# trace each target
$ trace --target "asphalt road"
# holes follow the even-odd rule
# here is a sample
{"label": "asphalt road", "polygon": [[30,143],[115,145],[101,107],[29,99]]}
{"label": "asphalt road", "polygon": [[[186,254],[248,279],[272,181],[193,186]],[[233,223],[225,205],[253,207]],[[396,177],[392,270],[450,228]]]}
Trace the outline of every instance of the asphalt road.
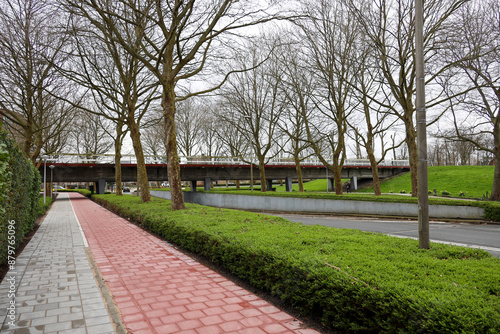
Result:
{"label": "asphalt road", "polygon": [[[474,224],[457,222],[453,223],[435,221],[431,221],[429,226],[431,242],[448,243],[474,248],[480,248],[488,251],[494,256],[500,258],[500,225],[486,224]],[[299,222],[308,225],[314,225],[318,224],[338,228],[351,228],[366,231],[377,232],[400,237],[418,238],[418,221],[414,220],[366,218],[358,217],[317,215],[283,214],[269,213],[272,215],[280,216],[292,221]]]}

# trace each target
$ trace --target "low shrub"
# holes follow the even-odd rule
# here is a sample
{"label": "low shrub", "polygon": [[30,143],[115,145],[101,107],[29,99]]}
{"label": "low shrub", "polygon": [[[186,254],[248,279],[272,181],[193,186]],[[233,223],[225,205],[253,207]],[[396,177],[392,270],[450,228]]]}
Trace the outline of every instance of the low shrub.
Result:
{"label": "low shrub", "polygon": [[207,207],[186,203],[187,210],[171,211],[168,201],[153,198],[151,202],[141,203],[139,198],[133,196],[93,195],[95,200],[123,216],[139,223],[145,228],[228,269],[234,274],[248,281],[256,287],[270,292],[296,308],[304,315],[320,317],[324,324],[334,329],[346,332],[397,333],[500,333],[500,261],[484,251],[438,244],[432,244],[431,250],[419,250],[417,241],[395,238],[379,234],[346,229],[335,229],[322,226],[307,226],[277,217],[225,209]]}
{"label": "low shrub", "polygon": [[480,206],[484,208],[485,216],[486,219],[491,220],[496,222],[500,222],[500,203],[498,202],[485,202]]}
{"label": "low shrub", "polygon": [[54,200],[50,197],[46,197],[45,204],[42,196],[39,199],[39,205],[38,216],[42,216],[46,214],[49,208],[53,201]]}
{"label": "low shrub", "polygon": [[89,198],[91,197],[91,191],[86,189],[62,189],[57,191],[61,193],[73,192],[77,192]]}

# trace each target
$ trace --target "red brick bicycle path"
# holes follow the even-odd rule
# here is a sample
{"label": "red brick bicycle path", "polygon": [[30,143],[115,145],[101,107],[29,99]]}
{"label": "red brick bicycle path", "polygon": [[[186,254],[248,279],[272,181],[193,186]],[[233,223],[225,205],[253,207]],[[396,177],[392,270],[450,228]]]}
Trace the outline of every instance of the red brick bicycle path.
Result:
{"label": "red brick bicycle path", "polygon": [[310,334],[318,332],[305,326],[291,316],[178,251],[165,242],[80,195],[73,192],[70,196],[72,205],[86,237],[92,254],[99,270],[108,287],[126,328],[132,333],[181,333],[186,334],[235,333],[247,334],[293,333]]}

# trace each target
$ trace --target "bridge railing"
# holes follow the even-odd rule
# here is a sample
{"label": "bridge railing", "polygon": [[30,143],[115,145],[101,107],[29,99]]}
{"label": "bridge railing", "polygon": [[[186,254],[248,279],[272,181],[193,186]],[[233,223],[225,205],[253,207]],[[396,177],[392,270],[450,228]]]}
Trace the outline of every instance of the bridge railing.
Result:
{"label": "bridge railing", "polygon": [[[50,156],[42,160],[42,162],[68,164],[115,164],[115,156],[111,154],[99,155],[93,155],[89,156],[76,154],[59,154]],[[197,156],[180,156],[178,162],[182,165],[248,165],[251,160],[254,164],[258,164],[257,158],[253,157],[247,157],[243,158],[237,157],[219,157]],[[295,166],[295,162],[293,158],[272,158],[265,165],[286,166]],[[378,166],[393,167],[405,167],[409,166],[409,160],[386,160],[379,163]],[[343,166],[360,167],[371,166],[368,159],[346,159]],[[166,164],[166,157],[161,156],[145,155],[145,164]],[[301,160],[301,165],[308,166],[323,166],[322,162],[318,159],[312,158]],[[123,155],[120,160],[121,164],[137,164],[137,160],[135,156],[131,155]]]}

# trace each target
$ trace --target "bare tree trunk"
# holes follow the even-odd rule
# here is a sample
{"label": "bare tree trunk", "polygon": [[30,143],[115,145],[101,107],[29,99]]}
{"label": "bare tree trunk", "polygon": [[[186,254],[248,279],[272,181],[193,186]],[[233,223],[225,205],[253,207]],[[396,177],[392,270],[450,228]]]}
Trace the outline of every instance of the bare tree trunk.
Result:
{"label": "bare tree trunk", "polygon": [[[380,182],[378,170],[378,166],[377,161],[374,154],[373,145],[374,137],[373,133],[373,129],[370,122],[368,120],[367,124],[368,130],[366,136],[367,136],[366,143],[366,150],[372,171],[373,184],[374,190],[374,195],[381,195]],[[369,118],[369,113],[368,116]],[[383,151],[383,146],[382,149]]]}
{"label": "bare tree trunk", "polygon": [[301,167],[300,164],[300,159],[297,153],[296,155],[295,153],[294,157],[296,168],[296,170],[298,178],[299,192],[304,192],[303,180]]}
{"label": "bare tree trunk", "polygon": [[170,187],[171,199],[171,206],[173,210],[185,209],[185,205],[182,190],[180,175],[179,159],[177,149],[177,143],[175,125],[175,97],[174,86],[172,83],[171,87],[163,87],[162,105],[164,113],[164,117],[166,138],[167,170]]}
{"label": "bare tree trunk", "polygon": [[267,191],[267,187],[265,175],[265,169],[264,158],[263,156],[259,156],[259,170],[261,186],[261,192],[265,192]]}
{"label": "bare tree trunk", "polygon": [[346,131],[345,128],[345,115],[344,117],[344,121],[340,122],[339,120],[337,123],[337,145],[333,153],[333,157],[332,168],[330,168],[333,173],[334,177],[334,183],[335,191],[336,195],[342,195],[343,193],[341,176],[341,172],[343,167],[343,163],[345,158],[345,145],[344,136]]}
{"label": "bare tree trunk", "polygon": [[123,133],[122,128],[118,123],[116,130],[115,147],[115,173],[116,195],[118,196],[122,196],[122,180],[121,163],[122,131]]}
{"label": "bare tree trunk", "polygon": [[151,200],[148,180],[147,173],[143,151],[142,146],[140,139],[140,132],[136,122],[132,119],[128,119],[128,123],[135,153],[137,161],[137,182],[139,189],[142,202],[147,202]]}
{"label": "bare tree trunk", "polygon": [[339,157],[337,153],[335,159],[334,157],[334,162],[333,162],[331,171],[333,172],[334,176],[334,181],[335,191],[337,195],[342,195],[343,193],[342,184],[341,173],[342,167],[340,163],[339,165]]}
{"label": "bare tree trunk", "polygon": [[406,125],[406,141],[407,145],[410,164],[410,171],[412,190],[412,197],[416,197],[418,194],[418,178],[417,174],[418,158],[418,152],[416,142],[416,135],[413,124],[411,119],[407,122],[410,123]]}
{"label": "bare tree trunk", "polygon": [[381,195],[380,180],[379,178],[378,165],[372,148],[371,141],[369,138],[367,148],[368,159],[369,159],[372,171],[373,182],[374,192],[375,195]]}
{"label": "bare tree trunk", "polygon": [[490,198],[490,200],[495,201],[500,201],[500,126],[497,121],[494,124],[494,140],[495,148],[494,146],[495,164],[494,175],[492,191]]}
{"label": "bare tree trunk", "polygon": [[335,190],[336,195],[343,195],[341,176],[341,172],[343,165],[343,160],[339,162],[339,159],[345,146],[343,136],[345,132],[341,131],[343,127],[338,127],[339,131],[343,135],[337,134],[338,143],[333,155],[333,160],[332,165],[325,159],[317,142],[313,140],[311,133],[310,127],[307,118],[304,117],[304,123],[307,135],[308,140],[312,148],[323,165],[327,168],[332,172],[334,176]]}
{"label": "bare tree trunk", "polygon": [[240,180],[236,180],[236,189],[240,189]]}

